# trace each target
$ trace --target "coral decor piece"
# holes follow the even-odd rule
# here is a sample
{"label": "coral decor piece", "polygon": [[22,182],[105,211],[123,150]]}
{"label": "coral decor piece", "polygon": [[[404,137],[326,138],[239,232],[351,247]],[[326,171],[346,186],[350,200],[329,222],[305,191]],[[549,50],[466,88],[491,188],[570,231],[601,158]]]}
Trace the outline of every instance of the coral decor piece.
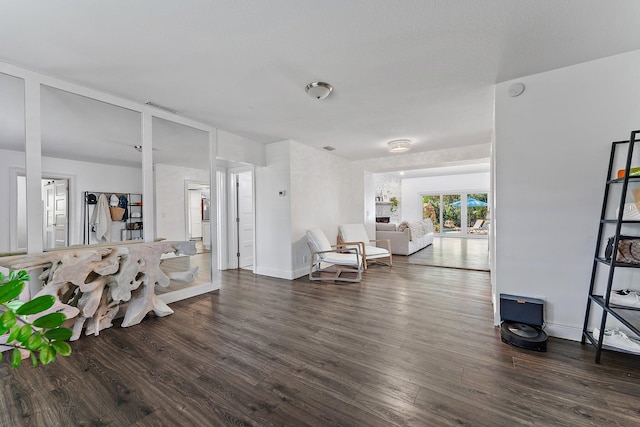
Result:
{"label": "coral decor piece", "polygon": [[156,316],[165,316],[174,312],[155,295],[155,286],[167,287],[171,279],[186,281],[194,281],[195,271],[164,273],[161,268],[161,255],[168,253],[191,255],[196,253],[195,242],[154,242],[129,244],[81,247],[36,254],[23,255],[0,258],[0,265],[13,270],[22,270],[33,271],[37,269],[44,269],[39,277],[43,282],[43,287],[33,298],[48,294],[55,298],[57,306],[70,318],[75,318],[71,340],[77,340],[86,325],[86,335],[98,335],[99,331],[112,326],[112,321],[120,310],[124,310],[123,328],[140,323],[147,313],[153,311]]}

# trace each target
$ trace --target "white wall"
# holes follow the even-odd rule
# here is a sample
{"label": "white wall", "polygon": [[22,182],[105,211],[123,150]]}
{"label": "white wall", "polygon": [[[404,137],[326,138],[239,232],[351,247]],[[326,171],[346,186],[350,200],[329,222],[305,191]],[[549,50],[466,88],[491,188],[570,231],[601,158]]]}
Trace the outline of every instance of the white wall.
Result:
{"label": "white wall", "polygon": [[402,179],[402,195],[400,200],[402,213],[402,220],[413,221],[422,219],[422,193],[453,193],[470,190],[470,192],[489,192],[490,184],[490,172],[478,173],[451,175],[429,177]]}
{"label": "white wall", "polygon": [[310,253],[307,246],[305,234],[308,229],[318,227],[323,230],[330,242],[336,243],[339,225],[347,223],[363,223],[363,179],[363,172],[355,172],[355,176],[360,176],[359,180],[352,176],[350,162],[327,152],[312,148],[291,140],[291,206],[293,257],[293,268],[297,277],[308,273],[309,265],[308,257]]}
{"label": "white wall", "polygon": [[[350,162],[329,153],[289,140],[266,145],[266,167],[255,167],[256,183],[256,273],[288,279],[298,277],[308,273],[309,254],[305,234],[309,228],[320,227],[331,242],[336,242],[339,223],[363,223],[365,208],[364,188],[365,182],[365,171],[352,168]],[[283,190],[284,196],[278,195]]]}
{"label": "white wall", "polygon": [[[266,167],[255,167],[256,233],[256,247],[255,272],[259,274],[287,279],[292,278],[291,214],[290,169],[290,141],[282,141],[266,145]],[[286,192],[283,196],[278,195],[280,191]]]}
{"label": "white wall", "polygon": [[265,166],[266,162],[265,153],[265,145],[223,130],[217,130],[217,158],[253,164],[259,166]]}
{"label": "white wall", "polygon": [[156,164],[154,177],[155,179],[156,225],[156,237],[166,238],[168,240],[188,240],[186,229],[187,222],[186,215],[185,188],[185,181],[195,181],[207,184],[209,183],[209,171],[205,170],[182,167],[162,164]]}
{"label": "white wall", "polygon": [[[134,168],[77,161],[56,158],[42,157],[42,177],[70,177],[69,202],[69,223],[70,245],[83,244],[83,237],[84,191],[128,193],[142,193],[142,177],[140,168]],[[0,199],[7,200],[16,196],[10,194],[11,181],[10,170],[24,170],[24,153],[5,150],[0,150],[0,170],[6,171],[5,179],[0,180]],[[17,209],[13,203],[1,203],[0,209],[0,252],[9,251],[9,240],[11,223],[10,218],[11,209]]]}
{"label": "white wall", "polygon": [[498,84],[495,89],[495,205],[493,221],[496,230],[494,279],[495,292],[546,298],[547,331],[552,335],[576,340],[580,339],[611,142],[628,139],[630,131],[640,128],[640,80],[637,75],[640,64],[640,50],[519,79],[527,87],[521,96],[513,98],[507,95],[507,89],[514,81]]}

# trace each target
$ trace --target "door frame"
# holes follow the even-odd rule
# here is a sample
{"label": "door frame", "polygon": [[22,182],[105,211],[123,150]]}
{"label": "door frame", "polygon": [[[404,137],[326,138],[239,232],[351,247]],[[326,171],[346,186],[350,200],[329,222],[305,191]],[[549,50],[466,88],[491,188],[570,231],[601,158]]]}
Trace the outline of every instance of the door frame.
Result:
{"label": "door frame", "polygon": [[[67,240],[68,246],[75,244],[80,244],[81,230],[81,222],[76,218],[82,218],[82,211],[78,210],[77,212],[73,210],[75,206],[81,207],[83,204],[81,200],[76,199],[76,175],[71,175],[56,173],[49,173],[43,170],[42,172],[41,181],[49,179],[54,180],[67,180]],[[9,213],[10,233],[10,251],[18,250],[17,245],[18,238],[17,227],[17,205],[18,195],[17,180],[18,176],[26,176],[26,169],[19,167],[9,167],[10,178],[9,187],[10,201],[12,208]],[[44,224],[41,224],[42,233],[44,233]],[[83,195],[77,195],[79,199]],[[78,228],[73,226],[78,224]]]}
{"label": "door frame", "polygon": [[236,167],[228,168],[227,173],[227,179],[228,183],[227,187],[228,197],[227,214],[228,212],[227,223],[227,248],[226,252],[227,266],[230,269],[237,269],[239,263],[236,254],[239,249],[238,235],[236,218],[238,214],[237,209],[238,204],[236,186],[238,174],[247,172],[251,172],[252,194],[252,206],[253,218],[252,222],[253,230],[252,236],[253,244],[253,264],[250,270],[255,273],[256,265],[256,208],[255,197],[256,193],[255,188],[255,170],[253,165],[248,165]]}

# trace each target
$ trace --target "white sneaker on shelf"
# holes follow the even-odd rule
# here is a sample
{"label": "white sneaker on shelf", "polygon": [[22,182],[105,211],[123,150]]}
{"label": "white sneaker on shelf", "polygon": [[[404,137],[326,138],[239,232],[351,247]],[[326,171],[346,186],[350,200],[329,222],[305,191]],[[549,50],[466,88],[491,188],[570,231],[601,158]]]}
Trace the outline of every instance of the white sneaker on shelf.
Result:
{"label": "white sneaker on shelf", "polygon": [[[624,350],[631,353],[640,354],[640,341],[634,338],[630,338],[627,334],[617,329],[605,329],[604,333],[603,344],[604,345]],[[599,335],[599,328],[594,328],[593,333],[593,337],[597,342]]]}
{"label": "white sneaker on shelf", "polygon": [[625,289],[623,290],[611,291],[609,303],[612,304],[622,306],[640,308],[640,295],[638,291]]}

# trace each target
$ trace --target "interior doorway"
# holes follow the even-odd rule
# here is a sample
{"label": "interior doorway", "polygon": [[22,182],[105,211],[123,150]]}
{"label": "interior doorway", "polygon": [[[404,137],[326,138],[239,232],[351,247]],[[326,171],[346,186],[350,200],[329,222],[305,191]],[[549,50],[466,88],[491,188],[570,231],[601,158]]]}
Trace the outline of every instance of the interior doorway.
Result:
{"label": "interior doorway", "polygon": [[[46,177],[41,180],[43,218],[43,249],[47,250],[65,247],[69,246],[69,178]],[[15,245],[12,238],[12,251],[27,251],[27,223],[26,200],[26,176],[21,173],[16,175],[16,207],[15,228],[16,232]]]}
{"label": "interior doorway", "polygon": [[69,188],[68,179],[44,178],[42,182],[43,214],[43,250],[51,249],[62,248],[69,246],[69,231],[68,210]]}
{"label": "interior doorway", "polygon": [[232,225],[229,229],[229,264],[230,268],[240,268],[253,270],[254,262],[254,180],[253,169],[244,167],[246,168],[232,169],[229,170],[230,195],[229,212],[230,224]]}
{"label": "interior doorway", "polygon": [[186,180],[185,183],[185,215],[186,221],[185,228],[185,233],[188,239],[196,243],[196,248],[198,253],[208,252],[211,250],[210,225],[210,186],[206,183]]}

